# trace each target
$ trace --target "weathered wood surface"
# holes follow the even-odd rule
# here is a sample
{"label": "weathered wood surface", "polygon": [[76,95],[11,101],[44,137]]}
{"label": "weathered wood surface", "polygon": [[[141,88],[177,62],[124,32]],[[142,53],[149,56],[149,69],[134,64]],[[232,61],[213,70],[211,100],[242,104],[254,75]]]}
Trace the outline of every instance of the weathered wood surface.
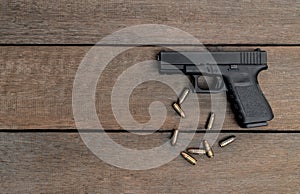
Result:
{"label": "weathered wood surface", "polygon": [[0,1],[0,34],[1,38],[0,43],[5,44],[59,44],[93,44],[97,42],[105,36],[125,27],[141,24],[162,24],[179,28],[190,33],[199,39],[202,43],[209,44],[296,44],[300,43],[299,33],[300,11],[300,6],[299,1],[295,0],[282,1],[278,0],[256,1],[163,1],[154,0],[122,2],[112,1],[82,1],[76,0],[68,1],[64,0],[59,3],[50,1],[38,0],[17,1],[5,0]]}
{"label": "weathered wood surface", "polygon": [[[237,140],[226,148],[220,148],[214,144],[215,157],[211,160],[204,156],[198,156],[198,162],[197,166],[192,166],[179,156],[169,163],[154,169],[138,171],[120,169],[104,162],[91,153],[82,141],[78,134],[54,133],[0,133],[0,162],[1,180],[0,184],[2,193],[54,193],[58,192],[69,193],[159,193],[209,193],[213,192],[254,193],[262,192],[267,193],[296,193],[300,191],[300,150],[298,145],[300,140],[300,134],[236,134]],[[110,134],[116,141],[121,142],[124,146],[133,148],[150,149],[155,146],[168,141],[169,133],[153,134],[150,138],[141,138],[131,134],[121,133],[123,134]],[[196,146],[204,134],[197,134],[191,145]],[[220,138],[226,135],[221,133]]]}
{"label": "weathered wood surface", "polygon": [[[1,56],[0,61],[1,74],[0,79],[0,128],[5,129],[71,129],[75,127],[72,109],[72,94],[73,82],[78,66],[90,47],[37,47],[33,46],[9,47],[0,47]],[[300,111],[300,86],[299,55],[300,47],[263,47],[268,53],[269,69],[259,74],[259,81],[262,89],[273,109],[275,116],[274,120],[270,122],[268,126],[260,129],[300,130],[300,122],[298,118]],[[156,54],[161,49],[150,47],[140,47],[126,51],[112,60],[101,76],[97,86],[96,97],[96,106],[102,125],[106,129],[123,129],[116,121],[111,108],[111,91],[118,76],[126,69],[136,63],[146,60],[154,59]],[[166,121],[161,128],[170,129],[178,125],[179,118],[169,105],[178,98],[171,89],[164,85],[154,82],[147,82],[138,86],[133,92],[130,99],[130,110],[133,118],[142,123],[150,119],[148,108],[150,103],[157,100],[165,104],[168,112]],[[203,128],[205,121],[210,110],[210,95],[201,94],[199,98],[201,113],[199,128]],[[229,106],[227,106],[227,112],[224,124],[224,129],[239,129],[234,119]],[[237,50],[233,47],[219,47],[212,50]],[[220,97],[221,102],[227,99]],[[254,48],[243,48],[247,50]]]}
{"label": "weathered wood surface", "polygon": [[[281,1],[277,0],[229,2],[213,1],[160,1],[154,0],[122,2],[110,1],[80,1],[76,0],[55,2],[40,0],[13,1],[3,0],[0,4],[0,44],[49,44],[53,46],[0,46],[0,129],[15,130],[22,131],[9,133],[0,132],[0,187],[2,193],[197,193],[219,192],[244,193],[295,193],[300,192],[300,162],[299,135],[300,123],[298,118],[300,113],[300,68],[299,46],[300,4],[297,0]],[[287,130],[293,133],[235,133],[239,128],[228,105],[223,129],[231,130],[237,136],[237,140],[231,145],[222,149],[214,144],[215,158],[198,157],[198,165],[192,166],[179,156],[170,162],[157,168],[139,171],[120,169],[101,160],[90,151],[78,134],[71,129],[76,129],[72,109],[72,96],[73,82],[78,66],[91,47],[82,44],[94,44],[106,36],[118,30],[137,24],[162,24],[178,28],[191,34],[205,44],[229,44],[278,45],[274,47],[263,47],[268,53],[269,70],[261,73],[259,79],[262,89],[273,109],[275,117],[268,126],[255,130]],[[113,130],[108,135],[116,142],[134,150],[150,149],[161,145],[169,140],[170,135],[166,130],[144,136],[116,131],[123,128],[116,120],[111,108],[111,92],[117,78],[123,71],[135,63],[154,58],[160,48],[148,47],[139,47],[124,52],[111,61],[98,81],[95,106],[103,128]],[[151,119],[148,108],[152,101],[162,101],[166,107],[167,117],[161,129],[171,129],[179,124],[179,117],[175,114],[170,105],[177,98],[175,93],[165,85],[153,81],[139,85],[130,96],[130,111],[134,119],[142,124]],[[199,130],[203,128],[210,109],[211,101],[209,95],[198,95],[201,112]],[[212,50],[236,50],[253,49],[257,47],[217,47]],[[197,146],[204,133],[197,133],[190,145]],[[133,163],[144,159],[143,153],[131,158]],[[226,102],[223,93],[216,96],[220,102]],[[184,39],[181,34],[173,34],[180,43]],[[181,133],[178,147],[188,133]],[[34,134],[27,129],[42,129]],[[230,133],[226,132],[220,134],[219,140]],[[114,150],[107,145],[102,146],[107,150]],[[220,125],[221,121],[217,119],[215,125]],[[110,154],[120,157],[116,151]],[[74,46],[61,46],[65,44],[74,44]],[[85,131],[93,136],[93,131]],[[162,158],[152,158],[158,160]]]}

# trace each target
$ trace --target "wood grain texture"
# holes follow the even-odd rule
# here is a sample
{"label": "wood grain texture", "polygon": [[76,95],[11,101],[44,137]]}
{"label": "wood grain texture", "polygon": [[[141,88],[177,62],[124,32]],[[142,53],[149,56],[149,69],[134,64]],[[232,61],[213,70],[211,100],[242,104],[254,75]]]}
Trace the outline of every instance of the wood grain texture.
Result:
{"label": "wood grain texture", "polygon": [[[71,129],[75,127],[72,109],[72,94],[73,82],[78,66],[90,47],[26,47],[0,47],[0,66],[1,70],[0,83],[0,128],[5,129]],[[270,122],[268,126],[260,129],[300,130],[300,122],[298,118],[300,111],[300,88],[299,55],[300,47],[263,47],[268,53],[269,69],[259,74],[259,82],[264,93],[271,105],[275,115],[274,120]],[[117,78],[123,71],[134,64],[145,60],[154,59],[160,48],[146,47],[137,47],[129,50],[119,55],[111,61],[99,79],[96,92],[96,109],[103,127],[107,129],[122,129],[115,119],[111,106],[111,92]],[[130,111],[134,119],[141,123],[145,123],[151,118],[147,109],[152,101],[160,101],[164,103],[167,109],[167,118],[161,129],[170,129],[178,125],[179,119],[176,113],[172,110],[171,103],[176,100],[177,96],[168,86],[155,82],[146,82],[135,88],[130,97]],[[201,113],[199,128],[203,128],[211,107],[209,95],[198,95]],[[227,104],[227,112],[223,129],[240,129],[235,121],[229,106]],[[210,50],[237,50],[234,47],[217,47]],[[218,94],[219,101],[226,101],[223,94]],[[238,50],[248,50],[254,48],[239,48]],[[217,120],[216,125],[222,122]]]}
{"label": "wood grain texture", "polygon": [[[247,193],[296,193],[300,191],[300,150],[298,144],[300,140],[300,134],[235,134],[238,140],[224,149],[214,145],[215,156],[212,160],[204,156],[198,156],[198,162],[197,166],[192,166],[179,156],[171,162],[157,168],[139,171],[127,170],[112,166],[104,162],[91,153],[81,140],[79,134],[53,133],[0,133],[0,162],[1,180],[0,184],[2,193],[37,193],[41,192],[50,193],[157,193],[214,193],[218,192]],[[110,134],[114,139],[122,142],[124,146],[135,148],[140,147],[148,150],[158,142],[162,143],[168,141],[169,134],[165,133],[161,134],[156,133],[150,138],[140,138],[132,134]],[[196,146],[204,134],[197,134],[191,145]],[[220,138],[225,136],[221,133]],[[143,157],[142,154],[136,157]]]}
{"label": "wood grain texture", "polygon": [[25,0],[20,1],[2,0],[0,3],[0,34],[1,38],[0,43],[6,44],[93,44],[97,42],[105,36],[125,27],[141,24],[162,24],[179,28],[190,33],[199,39],[202,43],[211,44],[299,44],[300,5],[298,0],[279,1],[281,0],[251,1],[176,1],[170,0],[164,1],[154,0],[140,1],[136,0],[130,1],[97,1],[91,0],[82,2],[78,0],[54,2],[42,0]]}

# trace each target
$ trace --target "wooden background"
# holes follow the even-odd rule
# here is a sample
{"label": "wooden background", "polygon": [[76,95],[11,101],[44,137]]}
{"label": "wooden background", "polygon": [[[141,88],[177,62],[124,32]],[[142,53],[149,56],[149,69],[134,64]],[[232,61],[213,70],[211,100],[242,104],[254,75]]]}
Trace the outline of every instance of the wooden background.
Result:
{"label": "wooden background", "polygon": [[[258,1],[168,1],[93,1],[68,1],[50,2],[42,0],[11,1],[1,0],[0,5],[0,141],[0,153],[1,193],[53,193],[57,192],[72,193],[166,193],[243,192],[296,193],[300,191],[300,122],[298,118],[300,114],[300,66],[299,62],[300,42],[300,2],[295,0],[285,1],[274,0]],[[85,54],[102,38],[116,31],[133,25],[148,24],[163,24],[179,28],[195,36],[211,50],[247,50],[259,47],[268,52],[268,61],[269,69],[259,74],[259,81],[262,89],[273,109],[275,117],[267,127],[251,129],[240,129],[235,121],[228,105],[221,138],[234,133],[237,137],[237,142],[221,150],[215,143],[216,158],[212,159],[200,157],[198,166],[191,166],[179,156],[172,161],[162,166],[151,170],[137,171],[124,170],[110,165],[100,160],[85,146],[76,129],[72,111],[72,88],[76,71]],[[142,46],[125,52],[117,57],[111,62],[103,79],[105,87],[97,88],[96,108],[105,129],[113,139],[130,148],[151,148],[167,141],[170,135],[169,130],[178,125],[178,118],[169,105],[177,97],[164,86],[151,82],[140,85],[132,94],[130,107],[133,117],[140,122],[146,122],[150,117],[147,107],[153,100],[160,100],[167,105],[167,119],[161,130],[147,138],[124,132],[115,120],[111,108],[109,94],[118,74],[133,64],[144,60],[153,59],[160,48],[147,46]],[[201,95],[200,100],[203,116],[210,112],[209,96]],[[200,117],[199,132],[190,145],[196,145],[203,136],[203,128],[206,117]]]}

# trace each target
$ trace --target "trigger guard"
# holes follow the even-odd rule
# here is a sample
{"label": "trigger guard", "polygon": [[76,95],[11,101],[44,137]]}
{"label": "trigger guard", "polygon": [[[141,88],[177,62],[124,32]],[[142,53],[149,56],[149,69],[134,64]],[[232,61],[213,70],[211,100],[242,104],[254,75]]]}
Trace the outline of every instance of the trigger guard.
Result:
{"label": "trigger guard", "polygon": [[217,89],[211,89],[205,90],[207,89],[201,89],[199,86],[198,80],[201,75],[192,75],[194,79],[192,80],[193,82],[193,87],[194,85],[193,92],[196,93],[218,93],[227,91],[224,81],[220,80],[219,79],[216,85],[218,84],[220,85],[219,87],[221,88]]}

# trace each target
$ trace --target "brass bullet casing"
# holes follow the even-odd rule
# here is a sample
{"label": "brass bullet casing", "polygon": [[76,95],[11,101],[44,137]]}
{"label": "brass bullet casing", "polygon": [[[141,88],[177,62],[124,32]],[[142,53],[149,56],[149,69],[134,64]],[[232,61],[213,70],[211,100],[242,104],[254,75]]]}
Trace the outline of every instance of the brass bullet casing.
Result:
{"label": "brass bullet casing", "polygon": [[180,153],[182,157],[188,161],[190,163],[194,165],[197,163],[197,160],[193,157],[187,153],[183,151]]}
{"label": "brass bullet casing", "polygon": [[229,136],[225,138],[220,141],[219,140],[219,145],[220,147],[224,147],[228,145],[234,141],[235,141],[236,137],[237,136],[232,135],[230,136]]}
{"label": "brass bullet casing", "polygon": [[206,128],[208,130],[212,129],[215,118],[215,115],[212,111],[209,116],[208,122]]}
{"label": "brass bullet casing", "polygon": [[185,88],[179,97],[178,102],[179,105],[181,105],[184,101],[188,95],[190,91],[190,89],[189,88]]}
{"label": "brass bullet casing", "polygon": [[171,139],[171,145],[174,146],[175,146],[178,138],[179,130],[178,129],[174,129]]}
{"label": "brass bullet casing", "polygon": [[187,151],[189,154],[196,154],[201,155],[202,154],[206,154],[206,150],[198,148],[188,148]]}
{"label": "brass bullet casing", "polygon": [[184,112],[179,105],[175,102],[174,102],[172,106],[173,106],[174,110],[183,118],[185,118],[185,113]]}
{"label": "brass bullet casing", "polygon": [[210,145],[207,140],[203,140],[203,145],[206,151],[206,155],[210,158],[214,157],[214,153]]}

